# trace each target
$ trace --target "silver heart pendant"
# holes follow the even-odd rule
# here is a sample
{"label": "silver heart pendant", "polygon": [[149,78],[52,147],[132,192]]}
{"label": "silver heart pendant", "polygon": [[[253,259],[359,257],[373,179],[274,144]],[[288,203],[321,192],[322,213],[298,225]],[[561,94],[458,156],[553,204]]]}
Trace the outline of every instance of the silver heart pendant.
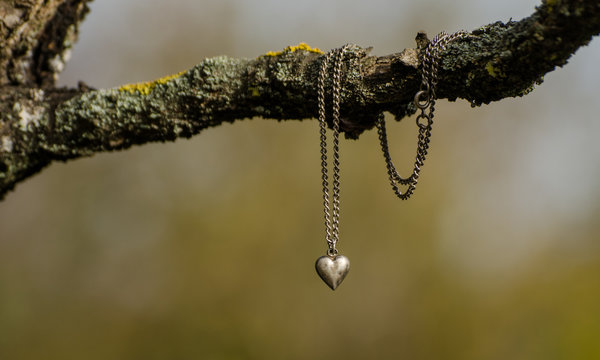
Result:
{"label": "silver heart pendant", "polygon": [[318,258],[315,265],[317,273],[326,284],[334,291],[342,282],[348,273],[350,267],[350,263],[348,258],[342,255],[338,255],[333,257],[327,256],[322,256]]}

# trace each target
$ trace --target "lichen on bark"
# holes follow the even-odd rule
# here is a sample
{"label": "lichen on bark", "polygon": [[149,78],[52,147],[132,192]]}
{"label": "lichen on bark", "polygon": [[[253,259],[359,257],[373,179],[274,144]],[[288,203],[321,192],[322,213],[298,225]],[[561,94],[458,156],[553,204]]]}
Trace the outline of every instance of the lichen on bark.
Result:
{"label": "lichen on bark", "polygon": [[[245,118],[260,117],[282,120],[314,118],[317,113],[316,79],[323,56],[320,51],[303,44],[250,59],[237,59],[224,56],[207,59],[186,71],[145,83],[125,85],[118,88],[93,90],[86,86],[75,89],[60,89],[52,86],[76,34],[77,26],[87,11],[86,0],[43,1],[24,2],[21,7],[4,2],[0,6],[0,36],[6,45],[0,52],[0,158],[0,197],[22,180],[54,161],[92,155],[97,152],[125,149],[133,145],[193,136],[206,128]],[[562,66],[573,53],[600,32],[600,3],[594,0],[547,0],[542,3],[531,16],[520,21],[498,22],[472,30],[470,38],[453,41],[442,55],[437,96],[451,100],[462,98],[477,105],[526,94],[557,66]],[[352,45],[343,61],[342,121],[341,129],[348,138],[358,138],[361,133],[374,127],[377,114],[383,111],[391,112],[399,120],[415,111],[411,101],[420,83],[418,47],[379,57],[369,55],[370,49]],[[417,35],[417,44],[426,42],[426,34]]]}

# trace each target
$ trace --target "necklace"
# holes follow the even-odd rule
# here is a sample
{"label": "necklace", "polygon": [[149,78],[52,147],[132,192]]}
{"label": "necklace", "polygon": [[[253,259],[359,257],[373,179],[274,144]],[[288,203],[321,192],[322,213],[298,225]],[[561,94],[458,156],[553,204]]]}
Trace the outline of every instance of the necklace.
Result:
{"label": "necklace", "polygon": [[[424,164],[429,147],[434,114],[434,108],[436,97],[436,89],[438,81],[438,67],[442,52],[445,51],[448,43],[460,38],[465,38],[469,36],[468,32],[460,31],[449,35],[444,32],[440,33],[420,51],[421,75],[421,82],[419,90],[414,96],[414,106],[421,111],[415,120],[418,127],[417,153],[412,172],[410,176],[405,178],[400,176],[395,167],[390,156],[385,123],[384,113],[379,114],[376,124],[379,138],[392,190],[400,200],[408,200],[415,190],[419,179],[421,168]],[[404,193],[400,191],[398,185],[406,185],[407,187]]]}
{"label": "necklace", "polygon": [[[340,195],[339,119],[340,113],[341,73],[342,61],[349,44],[326,53],[322,61],[318,78],[318,111],[320,131],[320,147],[324,213],[326,233],[327,250],[325,255],[318,258],[315,265],[317,273],[326,284],[333,290],[339,286],[349,272],[350,264],[349,259],[339,253],[336,247],[339,240]],[[449,35],[444,32],[439,34],[420,51],[421,75],[421,82],[420,87],[414,98],[414,104],[421,112],[416,119],[418,129],[417,152],[412,174],[408,177],[401,177],[394,166],[390,154],[383,112],[378,114],[376,123],[379,138],[391,186],[396,196],[403,200],[409,199],[415,190],[429,147],[434,114],[434,109],[438,76],[438,67],[442,52],[446,49],[448,43],[457,39],[469,37],[468,33],[460,31]],[[330,208],[329,182],[327,158],[326,117],[325,98],[325,79],[331,61],[333,69],[332,90],[333,168],[331,204]],[[398,185],[408,186],[405,191],[401,192]]]}
{"label": "necklace", "polygon": [[[326,255],[318,258],[315,265],[318,274],[327,285],[334,291],[348,273],[350,264],[348,258],[338,254],[336,247],[339,237],[340,196],[339,122],[341,79],[341,66],[344,54],[349,45],[345,45],[326,54],[320,69],[318,81],[318,102],[320,133],[320,147],[324,213],[326,233],[327,250]],[[329,62],[333,57],[332,105],[333,151],[333,163],[332,206],[330,209],[327,157],[325,96],[325,79]]]}

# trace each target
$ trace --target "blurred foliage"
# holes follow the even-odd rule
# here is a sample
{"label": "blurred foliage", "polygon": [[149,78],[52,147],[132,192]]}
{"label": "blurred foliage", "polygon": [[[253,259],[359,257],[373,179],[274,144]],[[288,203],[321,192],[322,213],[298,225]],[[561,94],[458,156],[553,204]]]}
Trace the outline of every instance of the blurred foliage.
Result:
{"label": "blurred foliage", "polygon": [[[188,141],[152,145],[52,166],[16,189],[0,206],[0,359],[402,359],[600,359],[600,247],[598,242],[600,203],[597,181],[600,146],[596,145],[598,102],[584,100],[600,90],[589,69],[597,63],[600,51],[596,40],[531,95],[473,110],[465,103],[439,103],[430,156],[414,198],[404,203],[395,199],[388,185],[375,132],[364,134],[359,141],[342,141],[342,216],[340,249],[352,262],[352,270],[342,286],[333,293],[317,278],[312,265],[324,249],[316,122],[289,122],[255,119],[211,129]],[[451,30],[529,13],[536,1],[480,2],[407,1],[347,2],[214,1],[200,2],[95,2],[62,81],[71,85],[81,78],[94,86],[109,86],[161,77],[219,53],[250,57],[302,41],[326,49],[353,40],[380,53],[408,48],[417,29]],[[416,130],[412,119],[389,125],[391,148],[399,168],[408,170],[414,157]]]}

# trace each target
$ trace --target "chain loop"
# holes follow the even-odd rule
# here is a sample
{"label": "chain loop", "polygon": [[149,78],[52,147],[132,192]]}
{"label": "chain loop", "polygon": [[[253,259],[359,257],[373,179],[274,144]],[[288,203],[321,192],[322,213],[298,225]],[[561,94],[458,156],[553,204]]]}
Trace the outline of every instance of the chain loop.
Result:
{"label": "chain loop", "polygon": [[[425,113],[420,113],[416,118],[416,123],[420,129],[431,129],[433,122],[432,118],[429,115]],[[421,121],[421,119],[426,119],[425,121]]]}
{"label": "chain loop", "polygon": [[[442,53],[446,50],[447,44],[457,39],[466,38],[470,36],[467,32],[461,31],[449,35],[444,32],[440,33],[423,48],[421,49],[419,58],[421,65],[421,83],[419,89],[414,98],[414,104],[421,112],[415,120],[418,127],[417,152],[412,174],[407,178],[400,177],[391,159],[386,131],[384,114],[380,112],[376,123],[378,130],[379,138],[392,190],[402,200],[406,200],[413,194],[419,179],[421,168],[425,162],[429,147],[434,114],[438,76],[438,68]],[[403,194],[400,190],[398,184],[407,186]]]}
{"label": "chain loop", "polygon": [[419,90],[415,95],[414,99],[414,103],[417,108],[421,110],[424,110],[428,108],[430,104],[430,99],[431,101],[429,90]]}
{"label": "chain loop", "polygon": [[334,258],[335,257],[338,255],[338,250],[334,247],[329,246],[327,252],[326,251],[327,256]]}

